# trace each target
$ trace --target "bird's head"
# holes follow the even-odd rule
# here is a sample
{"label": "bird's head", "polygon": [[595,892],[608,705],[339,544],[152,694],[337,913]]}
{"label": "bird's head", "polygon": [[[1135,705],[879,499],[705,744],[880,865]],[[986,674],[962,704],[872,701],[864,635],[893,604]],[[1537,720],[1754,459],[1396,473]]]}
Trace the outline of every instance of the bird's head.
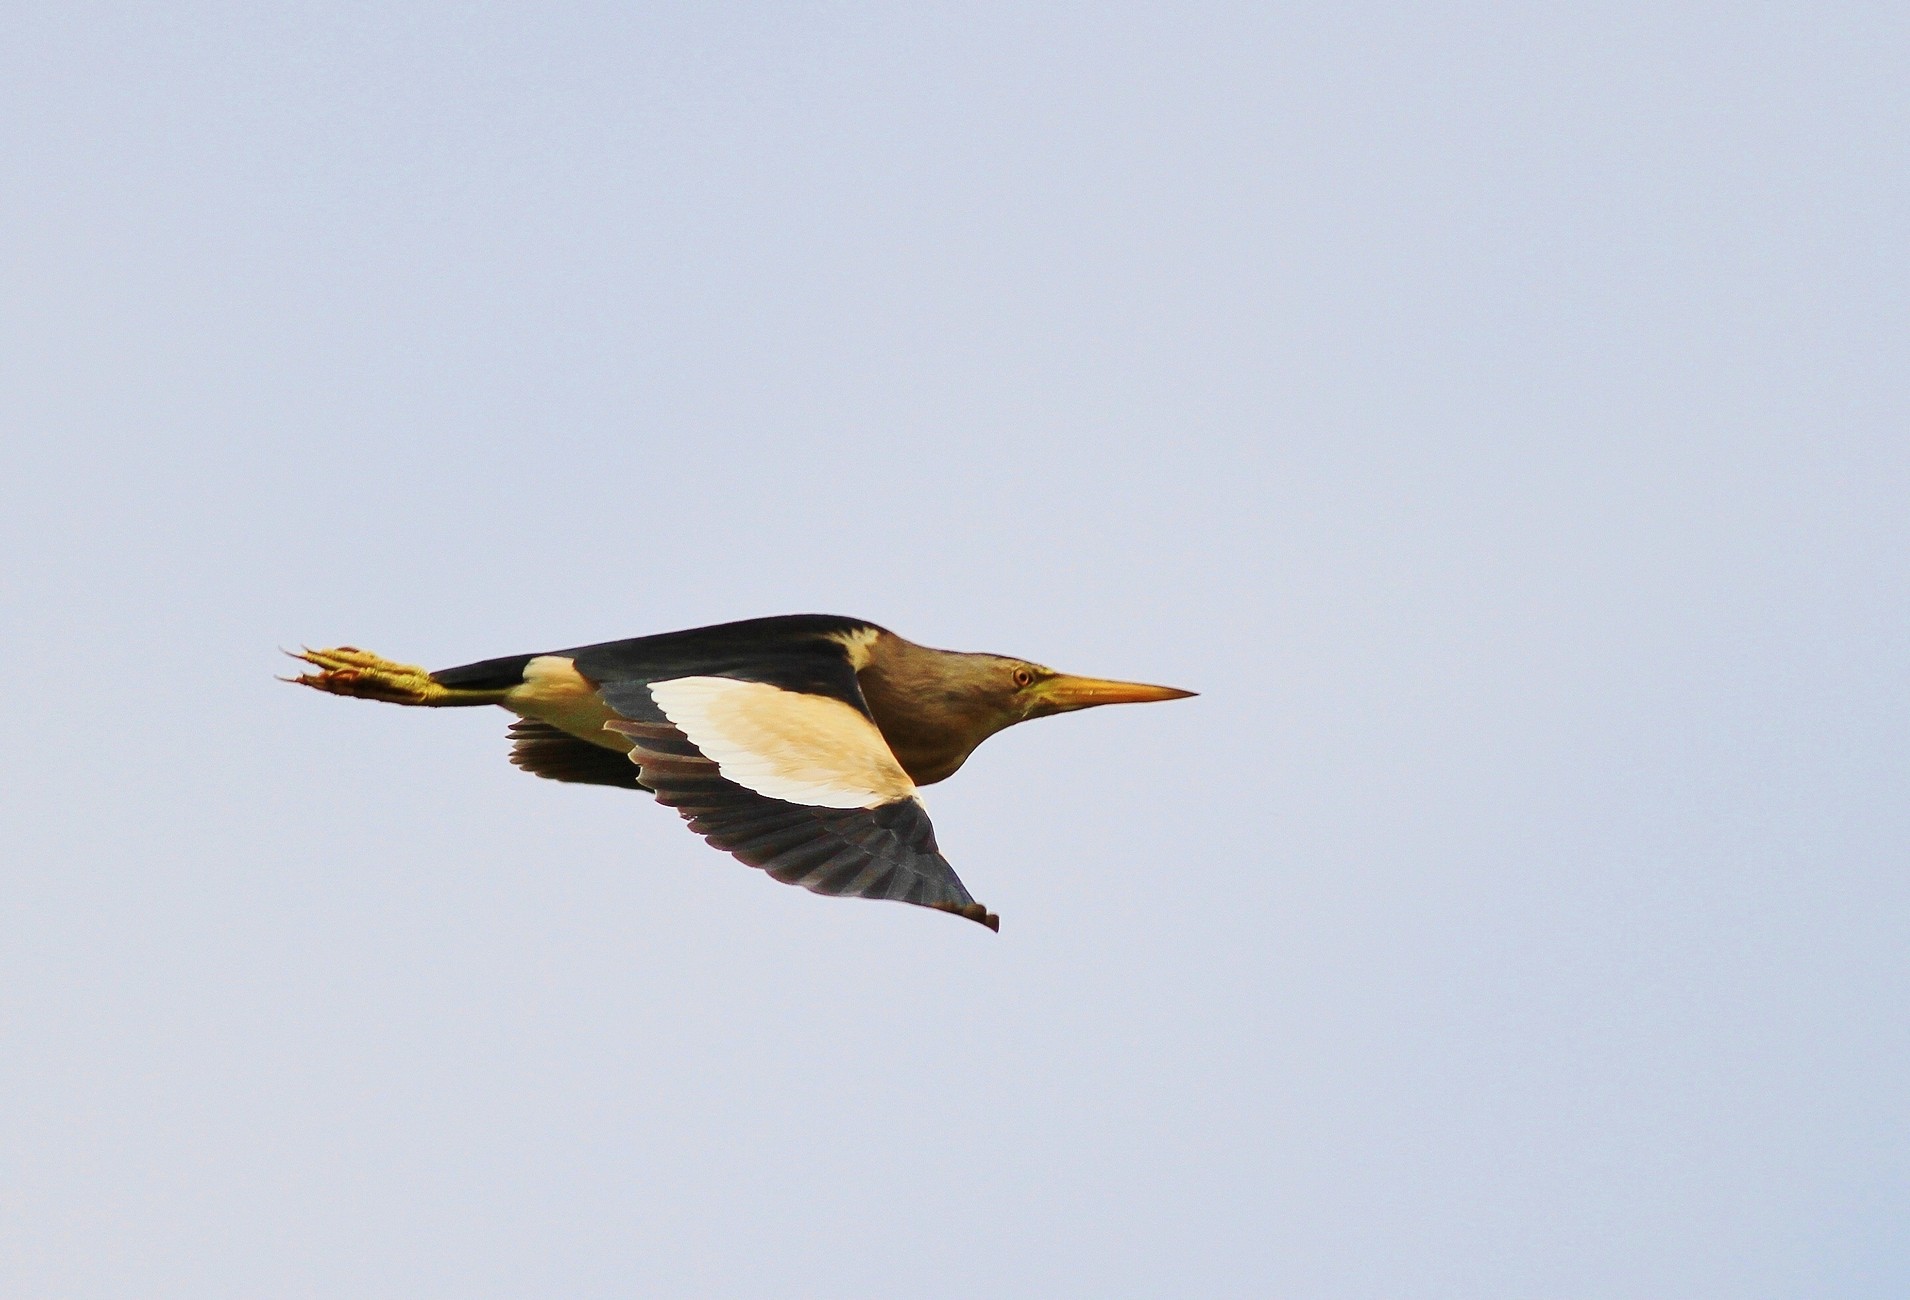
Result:
{"label": "bird's head", "polygon": [[1196,693],[1178,688],[1072,675],[1030,661],[991,654],[961,654],[956,662],[949,663],[941,683],[947,710],[967,717],[985,735],[1023,721],[1107,704],[1161,701],[1190,697]]}
{"label": "bird's head", "polygon": [[1195,693],[1176,688],[1070,675],[1027,660],[991,654],[932,650],[890,635],[876,644],[874,657],[861,675],[863,690],[879,727],[911,777],[920,785],[939,781],[958,769],[975,747],[992,734],[1026,720],[1108,704],[1158,701],[1189,697]]}

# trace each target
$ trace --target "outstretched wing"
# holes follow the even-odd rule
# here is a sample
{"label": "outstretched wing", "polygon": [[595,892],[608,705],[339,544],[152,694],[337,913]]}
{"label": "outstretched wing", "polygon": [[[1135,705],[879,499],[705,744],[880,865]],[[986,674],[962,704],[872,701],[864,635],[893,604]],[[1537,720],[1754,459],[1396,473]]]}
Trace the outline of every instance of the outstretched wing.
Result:
{"label": "outstretched wing", "polygon": [[[789,754],[765,755],[760,749],[742,752],[727,765],[712,759],[674,724],[623,721],[607,724],[633,740],[631,755],[643,783],[712,845],[779,880],[822,894],[902,901],[950,912],[999,930],[999,918],[977,903],[939,851],[927,813],[912,793],[883,802],[844,806],[849,786],[839,779],[825,787],[829,804],[774,797],[725,774],[733,766],[746,779],[794,794],[779,778],[763,781],[761,772],[786,769]],[[724,746],[724,753],[738,755],[736,747]]]}

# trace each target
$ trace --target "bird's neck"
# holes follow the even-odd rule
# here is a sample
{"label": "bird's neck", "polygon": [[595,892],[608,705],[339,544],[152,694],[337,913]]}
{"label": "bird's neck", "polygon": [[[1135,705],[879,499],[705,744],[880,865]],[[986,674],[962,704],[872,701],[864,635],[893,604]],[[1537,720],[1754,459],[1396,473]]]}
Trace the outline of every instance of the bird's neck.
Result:
{"label": "bird's neck", "polygon": [[885,631],[870,644],[867,662],[858,669],[858,680],[873,717],[899,763],[918,786],[938,782],[953,774],[980,743],[1013,720],[1002,716],[975,687],[983,670],[979,661],[988,658],[922,647]]}

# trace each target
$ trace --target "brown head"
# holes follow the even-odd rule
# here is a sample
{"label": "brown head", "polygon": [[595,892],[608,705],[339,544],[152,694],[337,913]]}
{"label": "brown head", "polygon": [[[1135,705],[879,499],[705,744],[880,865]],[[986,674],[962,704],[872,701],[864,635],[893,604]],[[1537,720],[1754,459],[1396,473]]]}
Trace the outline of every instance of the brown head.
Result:
{"label": "brown head", "polygon": [[1150,702],[1190,697],[1196,693],[1175,688],[1065,674],[1026,660],[990,654],[945,651],[919,646],[885,631],[871,644],[868,661],[857,676],[876,722],[902,766],[919,786],[951,776],[983,739],[1025,720],[1107,704]]}

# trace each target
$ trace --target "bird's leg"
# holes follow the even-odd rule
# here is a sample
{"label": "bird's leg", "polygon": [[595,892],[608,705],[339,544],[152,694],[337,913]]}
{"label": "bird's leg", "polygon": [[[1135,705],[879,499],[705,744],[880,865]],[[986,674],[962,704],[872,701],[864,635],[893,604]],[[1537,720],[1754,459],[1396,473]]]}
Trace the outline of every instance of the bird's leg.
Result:
{"label": "bird's leg", "polygon": [[458,690],[439,684],[423,667],[397,663],[350,646],[320,650],[305,649],[290,656],[316,667],[319,671],[282,679],[330,693],[408,705],[437,707],[496,702],[503,692]]}

